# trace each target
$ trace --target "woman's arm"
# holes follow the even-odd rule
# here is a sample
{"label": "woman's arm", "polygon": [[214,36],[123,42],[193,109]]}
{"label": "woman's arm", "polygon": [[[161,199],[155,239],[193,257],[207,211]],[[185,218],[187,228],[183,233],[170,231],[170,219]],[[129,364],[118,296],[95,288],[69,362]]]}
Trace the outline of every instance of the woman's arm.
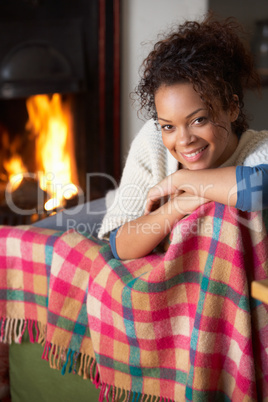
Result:
{"label": "woman's arm", "polygon": [[268,164],[261,164],[253,167],[247,166],[237,166],[236,170],[237,184],[238,187],[236,208],[245,211],[259,211],[268,208]]}
{"label": "woman's arm", "polygon": [[153,206],[161,197],[175,194],[179,191],[183,191],[217,202],[245,211],[257,211],[268,208],[268,164],[261,164],[253,167],[247,166],[238,166],[201,170],[196,171],[190,170],[180,170],[167,177],[149,191],[145,211],[145,215],[152,210]]}
{"label": "woman's arm", "polygon": [[174,197],[154,211],[148,214],[126,223],[121,227],[119,229],[116,235],[116,250],[117,254],[120,259],[131,259],[143,257],[151,252],[166,236],[171,230],[175,223],[181,219],[186,215],[192,212],[200,206],[209,201],[186,193]]}
{"label": "woman's arm", "polygon": [[[136,219],[126,223],[118,230],[115,241],[116,251],[119,258],[124,259],[140,258],[150,253],[165,237],[169,233],[176,222],[195,210],[201,205],[210,200],[235,206],[237,196],[237,192],[235,167],[222,168],[195,171],[185,170],[180,170],[167,177],[149,191],[147,198],[146,209],[144,215]],[[171,199],[163,205],[153,211],[155,204],[165,197],[170,195]]]}
{"label": "woman's arm", "polygon": [[148,214],[152,210],[155,203],[161,198],[168,195],[174,195],[179,192],[184,191],[190,194],[224,204],[235,207],[237,200],[236,166],[222,168],[199,170],[190,170],[182,169],[177,171],[163,180],[149,191],[146,205],[145,214]]}
{"label": "woman's arm", "polygon": [[[213,201],[248,211],[260,210],[264,208],[268,208],[268,165],[262,164],[254,167],[244,166],[219,168],[195,171],[185,170],[180,170],[167,177],[149,191],[146,205],[145,214],[139,218],[123,225],[119,230],[116,237],[116,249],[118,254],[121,259],[132,258],[139,258],[149,253],[160,243],[173,227],[175,223],[204,203],[209,201]],[[171,200],[166,203],[152,212],[156,203],[165,196],[171,196]]]}

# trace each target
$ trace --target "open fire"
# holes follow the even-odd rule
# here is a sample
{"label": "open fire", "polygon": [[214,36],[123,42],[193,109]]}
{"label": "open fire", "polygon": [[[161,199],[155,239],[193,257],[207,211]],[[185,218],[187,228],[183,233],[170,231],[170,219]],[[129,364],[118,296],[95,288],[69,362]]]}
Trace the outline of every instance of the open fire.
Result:
{"label": "open fire", "polygon": [[[75,158],[73,124],[70,100],[56,93],[52,95],[37,95],[29,97],[26,101],[26,106],[28,115],[28,119],[25,125],[23,135],[17,135],[11,139],[8,132],[5,129],[2,133],[2,162],[3,170],[1,173],[1,181],[6,184],[6,188],[9,193],[15,194],[21,186],[23,188],[29,178],[34,179],[38,186],[45,194],[45,198],[43,208],[47,211],[51,211],[66,205],[67,200],[77,196],[79,185]],[[23,143],[26,135],[28,137],[27,146]]]}

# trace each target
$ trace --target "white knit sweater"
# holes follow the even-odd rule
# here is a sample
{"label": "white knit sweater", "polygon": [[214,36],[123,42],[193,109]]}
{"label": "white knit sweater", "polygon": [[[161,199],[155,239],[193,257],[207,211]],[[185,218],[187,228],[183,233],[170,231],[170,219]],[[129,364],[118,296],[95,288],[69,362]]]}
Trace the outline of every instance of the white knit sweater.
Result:
{"label": "white knit sweater", "polygon": [[[159,182],[168,175],[176,171],[178,167],[178,162],[163,145],[161,131],[158,130],[153,120],[149,120],[142,128],[139,133],[132,142],[119,187],[114,191],[109,192],[106,197],[107,212],[104,218],[99,232],[97,237],[108,239],[111,231],[128,221],[135,219],[143,214],[147,195],[150,188]],[[238,165],[253,166],[263,163],[268,163],[268,131],[258,131],[248,130],[242,135],[238,145],[234,153],[222,166],[234,166]]]}

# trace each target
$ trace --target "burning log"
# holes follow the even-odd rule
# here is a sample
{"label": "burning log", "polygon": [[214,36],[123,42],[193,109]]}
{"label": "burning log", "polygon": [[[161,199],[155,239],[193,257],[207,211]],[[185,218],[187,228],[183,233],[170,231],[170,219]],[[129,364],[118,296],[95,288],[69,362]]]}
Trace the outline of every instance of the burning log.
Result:
{"label": "burning log", "polygon": [[2,182],[0,186],[0,224],[13,225],[30,224],[38,220],[42,219],[48,215],[44,210],[44,203],[48,197],[47,193],[40,188],[38,181],[31,178],[23,178],[17,186],[13,187],[11,181],[7,184]]}
{"label": "burning log", "polygon": [[17,207],[23,210],[27,209],[35,209],[38,211],[42,211],[44,207],[44,202],[46,202],[48,198],[48,194],[40,188],[38,181],[34,179],[30,178],[23,178],[18,186],[12,191],[12,184],[7,186],[6,195],[6,201],[8,205],[9,201]]}

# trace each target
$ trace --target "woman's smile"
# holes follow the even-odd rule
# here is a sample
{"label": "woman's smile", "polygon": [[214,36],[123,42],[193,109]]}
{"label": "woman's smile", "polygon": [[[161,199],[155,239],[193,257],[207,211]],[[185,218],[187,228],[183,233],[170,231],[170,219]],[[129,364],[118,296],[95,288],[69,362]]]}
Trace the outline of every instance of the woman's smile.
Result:
{"label": "woman's smile", "polygon": [[237,114],[230,111],[221,111],[216,122],[211,121],[208,111],[201,99],[190,83],[179,83],[171,86],[163,85],[157,90],[155,97],[155,104],[158,117],[158,121],[161,127],[163,143],[173,156],[186,168],[192,170],[204,169],[217,167],[224,163],[233,153],[237,145],[238,141],[237,137],[232,131],[231,124],[235,119]]}
{"label": "woman's smile", "polygon": [[181,152],[181,154],[186,160],[191,161],[191,162],[196,161],[204,155],[204,151],[207,149],[208,145],[203,146],[203,147],[193,151],[185,152]]}

